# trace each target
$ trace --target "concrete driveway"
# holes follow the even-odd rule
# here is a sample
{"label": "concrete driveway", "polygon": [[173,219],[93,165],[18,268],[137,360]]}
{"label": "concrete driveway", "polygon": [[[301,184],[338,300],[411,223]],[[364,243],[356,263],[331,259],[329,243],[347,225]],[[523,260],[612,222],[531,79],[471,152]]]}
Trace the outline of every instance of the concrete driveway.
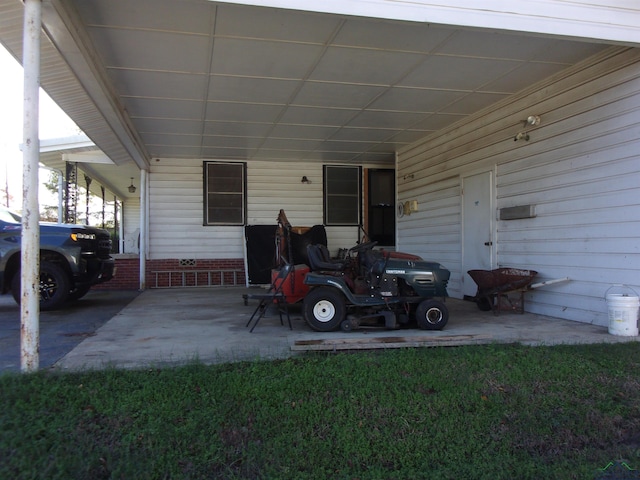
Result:
{"label": "concrete driveway", "polygon": [[227,288],[160,289],[144,291],[92,334],[88,336],[54,365],[56,369],[69,370],[112,366],[120,368],[141,368],[183,363],[195,360],[210,363],[263,359],[284,358],[312,350],[348,350],[421,346],[438,346],[489,343],[557,344],[592,343],[638,341],[640,337],[623,337],[610,335],[606,327],[573,322],[530,314],[480,312],[474,303],[447,298],[450,315],[449,323],[443,331],[430,332],[417,329],[386,330],[368,328],[345,333],[341,331],[322,333],[312,331],[303,320],[299,306],[292,309],[293,330],[281,325],[277,313],[271,310],[260,322],[252,334],[245,326],[256,304],[244,305],[242,296],[248,288]]}

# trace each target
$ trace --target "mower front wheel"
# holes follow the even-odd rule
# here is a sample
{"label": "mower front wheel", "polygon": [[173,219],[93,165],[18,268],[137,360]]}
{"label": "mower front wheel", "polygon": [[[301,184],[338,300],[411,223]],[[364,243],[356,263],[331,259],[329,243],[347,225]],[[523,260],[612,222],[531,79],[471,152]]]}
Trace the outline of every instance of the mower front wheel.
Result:
{"label": "mower front wheel", "polygon": [[334,330],[338,328],[345,318],[346,312],[346,302],[344,297],[341,293],[334,289],[329,287],[322,287],[311,290],[304,299],[303,306],[304,317],[306,321],[313,330],[325,332]]}
{"label": "mower front wheel", "polygon": [[444,303],[433,299],[429,299],[421,302],[418,306],[416,312],[416,320],[419,327],[426,330],[442,330],[447,323],[449,315],[448,310]]}

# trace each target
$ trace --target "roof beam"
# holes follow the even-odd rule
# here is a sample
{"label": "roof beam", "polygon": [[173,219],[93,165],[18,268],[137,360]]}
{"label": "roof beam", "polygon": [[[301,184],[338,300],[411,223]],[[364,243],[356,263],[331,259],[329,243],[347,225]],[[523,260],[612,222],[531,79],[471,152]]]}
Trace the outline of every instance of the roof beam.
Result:
{"label": "roof beam", "polygon": [[320,2],[309,2],[305,0],[223,0],[224,3],[230,3],[378,18],[522,32],[557,36],[566,38],[605,42],[637,47],[640,43],[640,3],[635,0],[584,0],[578,1],[556,0],[486,0],[480,2],[473,0],[327,0]]}

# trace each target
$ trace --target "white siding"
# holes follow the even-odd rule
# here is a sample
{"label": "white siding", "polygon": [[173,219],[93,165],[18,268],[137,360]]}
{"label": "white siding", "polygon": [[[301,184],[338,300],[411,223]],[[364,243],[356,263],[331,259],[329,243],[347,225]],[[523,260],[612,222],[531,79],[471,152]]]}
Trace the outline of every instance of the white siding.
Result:
{"label": "white siding", "polygon": [[449,288],[453,293],[460,289],[461,263],[461,213],[460,180],[458,176],[448,177],[433,183],[426,181],[419,187],[403,181],[400,174],[399,179],[398,198],[403,202],[409,200],[417,200],[419,207],[418,211],[397,219],[399,235],[396,242],[398,250],[419,255],[428,260],[438,261],[452,272]]}
{"label": "white siding", "polygon": [[[223,259],[244,257],[244,227],[203,226],[203,160],[161,159],[151,164],[150,177],[150,259],[182,258],[197,259]],[[308,227],[323,223],[323,172],[321,163],[249,161],[247,165],[247,225],[275,225],[280,208],[284,210],[292,226]],[[328,246],[334,254],[340,248],[353,246],[358,238],[358,229],[354,227],[327,227]],[[302,176],[307,177],[312,183],[301,183]]]}
{"label": "white siding", "polygon": [[[421,204],[421,211],[399,221],[399,248],[437,259],[452,270],[451,295],[460,296],[460,265],[461,251],[459,175],[481,169],[496,169],[497,208],[533,204],[536,210],[536,218],[497,222],[497,265],[532,268],[544,279],[570,277],[570,282],[536,290],[527,295],[527,311],[604,325],[607,321],[604,293],[611,284],[624,283],[640,290],[640,126],[640,49],[613,49],[605,54],[570,71],[561,73],[538,87],[529,89],[469,120],[401,152],[398,165],[399,200],[418,198]],[[530,129],[530,141],[513,141],[514,136],[523,129],[522,120],[533,114],[541,116],[541,125]]]}

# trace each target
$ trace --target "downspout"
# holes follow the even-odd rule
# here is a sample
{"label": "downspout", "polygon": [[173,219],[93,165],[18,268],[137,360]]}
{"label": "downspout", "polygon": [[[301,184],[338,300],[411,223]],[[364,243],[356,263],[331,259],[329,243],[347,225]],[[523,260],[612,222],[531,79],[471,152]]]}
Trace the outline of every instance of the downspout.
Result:
{"label": "downspout", "polygon": [[139,277],[140,281],[139,286],[139,290],[142,291],[146,289],[146,262],[148,250],[148,220],[148,172],[144,169],[140,171],[140,241],[139,250]]}
{"label": "downspout", "polygon": [[23,197],[21,259],[21,371],[26,373],[37,371],[39,367],[39,266],[40,261],[39,242],[39,203],[38,199],[39,139],[39,98],[40,76],[40,46],[42,5],[41,0],[24,0],[23,66],[24,70],[23,125]]}

